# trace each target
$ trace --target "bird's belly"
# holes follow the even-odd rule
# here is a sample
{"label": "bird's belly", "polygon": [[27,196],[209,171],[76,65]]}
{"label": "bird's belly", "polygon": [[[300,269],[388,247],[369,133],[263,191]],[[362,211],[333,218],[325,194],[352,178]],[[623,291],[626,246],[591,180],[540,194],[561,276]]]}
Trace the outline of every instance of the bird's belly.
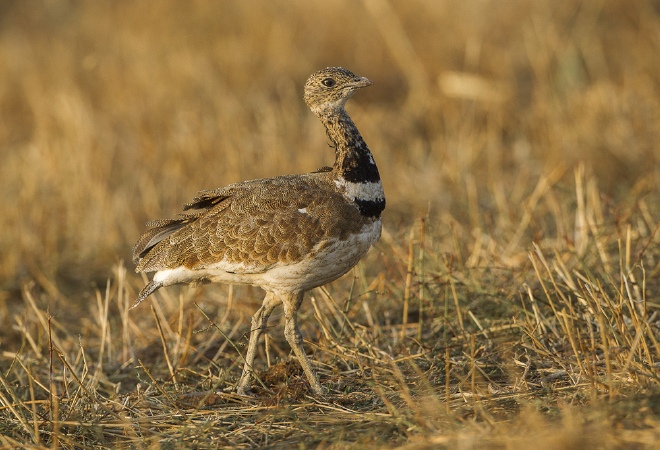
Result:
{"label": "bird's belly", "polygon": [[337,239],[332,241],[317,253],[309,255],[296,263],[272,268],[260,276],[259,285],[267,290],[280,291],[301,290],[305,291],[325,284],[338,278],[350,270],[367,252],[371,246],[379,239],[381,232],[381,219],[377,218],[374,222],[364,225],[358,233],[350,235],[344,240]]}

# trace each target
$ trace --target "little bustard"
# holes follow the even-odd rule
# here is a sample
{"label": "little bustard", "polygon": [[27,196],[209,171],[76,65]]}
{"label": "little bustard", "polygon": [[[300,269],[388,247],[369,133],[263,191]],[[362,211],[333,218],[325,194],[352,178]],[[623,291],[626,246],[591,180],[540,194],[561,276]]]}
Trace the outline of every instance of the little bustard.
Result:
{"label": "little bustard", "polygon": [[137,272],[156,272],[152,280],[141,291],[134,307],[159,288],[174,284],[205,281],[257,285],[267,292],[261,307],[252,318],[251,331],[243,372],[235,390],[244,395],[249,392],[257,344],[272,311],[279,304],[283,304],[285,319],[285,336],[302,367],[315,394],[322,394],[323,390],[303,349],[297,314],[305,292],[336,279],[354,267],[381,235],[381,213],[386,205],[379,173],[370,150],[344,108],[345,103],[358,89],[373,84],[366,78],[357,76],[344,68],[326,68],[311,75],[304,86],[304,100],[325,127],[335,152],[335,165],[314,172],[241,182],[222,188],[202,192],[182,209],[186,211],[175,218],[153,221],[134,247],[133,256]]}

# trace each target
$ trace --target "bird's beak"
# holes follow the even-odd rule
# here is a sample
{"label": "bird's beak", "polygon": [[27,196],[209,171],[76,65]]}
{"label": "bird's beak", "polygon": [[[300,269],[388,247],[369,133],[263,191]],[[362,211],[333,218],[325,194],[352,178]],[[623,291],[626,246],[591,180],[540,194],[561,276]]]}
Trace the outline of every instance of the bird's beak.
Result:
{"label": "bird's beak", "polygon": [[373,84],[373,82],[367,78],[365,77],[357,77],[350,85],[354,88],[360,88],[369,86]]}

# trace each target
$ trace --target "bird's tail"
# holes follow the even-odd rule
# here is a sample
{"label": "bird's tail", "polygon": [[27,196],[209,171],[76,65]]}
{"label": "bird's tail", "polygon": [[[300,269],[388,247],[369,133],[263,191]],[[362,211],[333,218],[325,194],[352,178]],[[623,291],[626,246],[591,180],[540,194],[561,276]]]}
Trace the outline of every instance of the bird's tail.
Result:
{"label": "bird's tail", "polygon": [[130,309],[132,309],[138,306],[141,302],[158,289],[163,286],[163,282],[150,281],[141,291],[137,299]]}

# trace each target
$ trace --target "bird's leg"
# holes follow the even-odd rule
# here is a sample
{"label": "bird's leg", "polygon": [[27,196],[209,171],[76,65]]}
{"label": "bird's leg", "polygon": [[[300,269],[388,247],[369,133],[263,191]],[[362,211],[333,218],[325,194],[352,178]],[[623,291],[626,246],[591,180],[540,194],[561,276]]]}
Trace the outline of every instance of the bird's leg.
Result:
{"label": "bird's leg", "polygon": [[266,328],[269,317],[274,309],[281,301],[274,293],[268,292],[265,297],[261,307],[252,317],[250,337],[242,375],[237,386],[237,393],[241,395],[247,395],[250,389],[251,380],[253,373],[253,367],[258,341],[261,335]]}
{"label": "bird's leg", "polygon": [[286,296],[282,298],[285,316],[285,337],[298,359],[307,377],[313,392],[317,395],[323,395],[324,391],[312,369],[311,365],[306,355],[302,345],[303,339],[297,323],[297,312],[303,298],[303,291]]}

